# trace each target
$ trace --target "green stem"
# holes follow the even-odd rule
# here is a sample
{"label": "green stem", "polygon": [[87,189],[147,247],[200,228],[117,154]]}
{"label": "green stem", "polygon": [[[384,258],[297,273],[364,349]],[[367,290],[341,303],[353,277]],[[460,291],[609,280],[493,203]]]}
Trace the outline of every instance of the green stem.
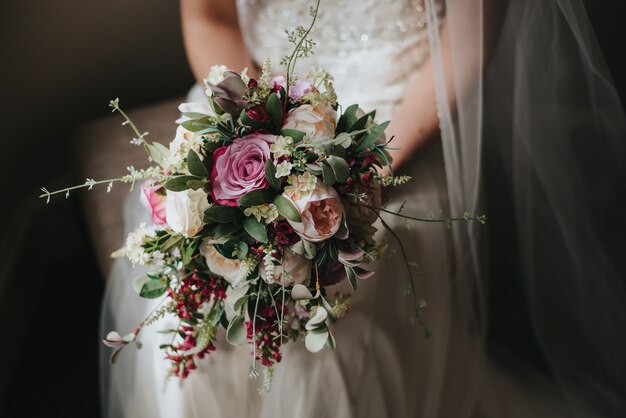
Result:
{"label": "green stem", "polygon": [[481,223],[485,222],[485,215],[475,216],[467,216],[459,217],[441,218],[437,219],[416,217],[406,215],[386,209],[369,205],[362,204],[356,203],[352,203],[353,206],[362,207],[387,213],[400,217],[408,219],[413,220],[424,222],[441,223],[448,223],[458,221],[477,221]]}
{"label": "green stem", "polygon": [[426,325],[421,318],[419,313],[420,309],[417,302],[417,293],[411,268],[406,253],[404,246],[400,238],[393,230],[384,220],[379,214],[379,218],[383,226],[394,238],[397,242],[399,246],[404,260],[408,275],[408,281],[410,288],[413,301],[414,311],[414,318],[420,325],[424,329],[424,334],[426,338],[431,335],[431,334]]}
{"label": "green stem", "polygon": [[300,49],[303,43],[308,36],[314,25],[316,21],[321,0],[317,0],[316,6],[314,11],[313,18],[310,25],[303,35],[294,49],[290,57],[287,65],[286,84],[286,91],[285,93],[288,101],[289,95],[290,77],[293,70],[297,61],[297,53]]}
{"label": "green stem", "polygon": [[48,191],[45,187],[41,189],[44,193],[38,196],[40,198],[47,198],[47,204],[49,201],[51,196],[62,193],[69,193],[70,191],[102,184],[108,183],[123,182],[124,180],[124,176],[119,178],[109,179],[91,182],[87,182],[83,184],[61,189],[51,192]]}

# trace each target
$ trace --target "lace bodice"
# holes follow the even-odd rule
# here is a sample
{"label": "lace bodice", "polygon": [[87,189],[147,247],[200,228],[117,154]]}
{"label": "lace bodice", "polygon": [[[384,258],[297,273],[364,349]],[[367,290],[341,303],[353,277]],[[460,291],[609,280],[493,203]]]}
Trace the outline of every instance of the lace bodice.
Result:
{"label": "lace bodice", "polygon": [[[401,98],[406,84],[424,62],[428,54],[428,41],[423,0],[335,0],[322,2],[318,20],[311,36],[315,42],[314,55],[298,63],[297,72],[304,76],[310,67],[322,67],[335,75],[335,85],[341,102],[345,104],[358,103],[365,109],[379,108],[379,117],[389,117],[387,110]],[[286,29],[292,29],[298,25],[306,26],[310,21],[309,8],[316,3],[312,0],[237,0],[241,28],[247,46],[255,62],[260,64],[269,56],[275,72],[280,73],[284,71],[278,64],[281,58],[292,50],[285,33]],[[438,2],[439,12],[443,13],[442,3]]]}

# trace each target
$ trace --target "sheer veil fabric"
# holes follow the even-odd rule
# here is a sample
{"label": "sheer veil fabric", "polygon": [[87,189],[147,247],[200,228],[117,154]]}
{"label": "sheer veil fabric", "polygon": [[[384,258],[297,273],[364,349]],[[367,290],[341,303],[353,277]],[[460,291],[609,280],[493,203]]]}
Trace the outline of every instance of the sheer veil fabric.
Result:
{"label": "sheer veil fabric", "polygon": [[[341,104],[358,103],[366,111],[376,108],[381,121],[389,118],[404,89],[429,58],[434,68],[441,136],[413,159],[406,171],[415,178],[410,185],[387,194],[393,208],[406,201],[405,212],[420,215],[439,208],[443,214],[488,213],[500,194],[512,202],[497,220],[515,226],[510,242],[517,276],[523,281],[528,311],[547,371],[512,370],[493,362],[486,350],[489,281],[510,280],[507,276],[488,276],[492,244],[486,240],[486,228],[500,228],[492,219],[486,227],[471,223],[455,225],[451,232],[436,225],[415,224],[409,230],[397,219],[388,220],[411,250],[410,258],[420,264],[418,289],[430,305],[424,317],[435,336],[425,341],[418,327],[409,323],[410,301],[404,294],[404,268],[398,255],[384,258],[375,268],[380,273],[361,285],[351,312],[336,329],[338,349],[310,355],[300,343],[285,346],[284,359],[275,369],[271,393],[260,396],[255,392],[260,382],[248,380],[249,347],[231,347],[224,341],[187,381],[163,383],[168,368],[157,348],[166,337],[155,333],[172,319],[142,331],[143,350],[126,349],[115,366],[106,365],[107,351],[103,351],[103,409],[108,417],[395,417],[611,417],[625,410],[626,319],[623,265],[611,245],[616,239],[608,219],[619,218],[625,187],[614,179],[624,178],[625,126],[622,109],[580,0],[352,0],[322,2],[320,21],[313,34],[317,52],[299,67],[321,66],[334,74]],[[277,64],[287,47],[282,31],[307,20],[308,0],[237,0],[241,27],[249,52],[258,64],[268,55]],[[113,268],[104,305],[102,331],[130,331],[150,312],[156,302],[141,301],[133,292],[130,280],[141,273],[119,259]],[[130,196],[124,212],[127,230],[146,219],[136,193]],[[194,87],[188,100],[203,101],[202,88]],[[495,173],[501,181],[497,190],[486,177]]]}
{"label": "sheer veil fabric", "polygon": [[[510,223],[515,234],[504,245],[512,254],[492,250],[503,242],[485,243],[484,231],[471,224],[455,228],[455,306],[483,341],[487,326],[486,310],[488,282],[521,278],[532,329],[551,381],[542,389],[546,416],[622,416],[626,408],[626,327],[624,264],[622,260],[624,223],[618,219],[624,208],[624,169],[626,130],[623,110],[581,0],[453,0],[446,2],[445,29],[438,32],[439,18],[433,0],[426,0],[432,60],[435,67],[442,140],[451,212],[481,212],[509,199],[505,214],[499,211],[486,228],[500,228],[498,222]],[[500,385],[481,349],[476,350],[486,367],[474,377],[482,388],[477,400],[486,409],[500,408],[496,416],[512,416],[520,405],[504,392],[510,386]],[[515,259],[509,276],[489,277],[486,256]]]}

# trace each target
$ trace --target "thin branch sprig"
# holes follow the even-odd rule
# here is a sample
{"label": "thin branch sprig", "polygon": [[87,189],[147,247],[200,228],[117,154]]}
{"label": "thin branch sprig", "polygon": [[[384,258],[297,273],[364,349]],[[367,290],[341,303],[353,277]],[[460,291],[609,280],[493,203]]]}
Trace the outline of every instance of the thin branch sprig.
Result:
{"label": "thin branch sprig", "polygon": [[291,77],[295,68],[298,57],[306,57],[310,53],[312,53],[312,46],[314,45],[308,38],[309,35],[317,19],[320,3],[321,0],[317,0],[316,6],[310,8],[310,15],[312,19],[309,27],[305,30],[301,27],[296,28],[296,32],[301,34],[300,38],[296,41],[292,34],[288,32],[288,35],[293,41],[295,45],[294,49],[288,58],[286,64],[287,68],[286,81],[286,97],[289,97],[289,90],[291,82]]}
{"label": "thin branch sprig", "polygon": [[405,265],[407,270],[408,278],[407,280],[413,302],[414,311],[410,321],[417,321],[424,331],[424,337],[428,338],[433,335],[421,318],[420,311],[426,306],[424,301],[422,299],[418,299],[415,282],[413,276],[411,265],[409,261],[403,244],[401,239],[385,221],[379,214],[379,218],[383,226],[395,239],[401,251]]}
{"label": "thin branch sprig", "polygon": [[469,221],[476,221],[482,224],[486,224],[486,215],[472,215],[468,212],[465,212],[463,216],[444,218],[422,217],[418,217],[401,214],[400,211],[394,211],[383,208],[373,206],[359,203],[353,203],[350,205],[354,206],[366,208],[390,214],[407,219],[412,220],[423,222],[440,223],[444,223],[448,226],[450,226],[452,222]]}
{"label": "thin branch sprig", "polygon": [[[123,116],[125,120],[121,125],[129,125],[131,129],[132,129],[136,136],[131,141],[132,144],[137,145],[146,145],[145,137],[150,133],[146,132],[141,133],[135,124],[129,116],[123,111],[119,105],[119,98],[115,99],[110,101],[108,106],[113,109],[112,111],[113,113],[117,111],[119,113]],[[146,152],[150,155],[150,154],[146,146]]]}

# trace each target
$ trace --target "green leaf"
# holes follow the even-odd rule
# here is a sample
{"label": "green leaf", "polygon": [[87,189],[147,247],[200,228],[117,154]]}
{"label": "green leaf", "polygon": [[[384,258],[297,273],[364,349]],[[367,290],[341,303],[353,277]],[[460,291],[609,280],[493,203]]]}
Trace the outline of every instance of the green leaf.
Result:
{"label": "green leaf", "polygon": [[291,129],[282,129],[280,133],[281,135],[286,137],[290,137],[293,139],[295,143],[297,143],[301,141],[305,138],[306,134],[306,133],[299,130]]}
{"label": "green leaf", "polygon": [[234,311],[241,311],[241,310],[247,302],[249,297],[248,295],[244,295],[244,296],[238,299],[237,300],[234,304],[233,307]]}
{"label": "green leaf", "polygon": [[316,248],[314,244],[304,239],[302,239],[289,248],[295,253],[303,256],[308,259],[312,260],[316,254]]}
{"label": "green leaf", "polygon": [[167,181],[164,185],[166,189],[174,192],[178,192],[187,190],[190,188],[188,184],[189,181],[198,180],[200,179],[194,176],[180,175],[182,176],[175,177]]}
{"label": "green leaf", "polygon": [[239,205],[244,206],[255,206],[263,204],[268,203],[272,200],[274,193],[266,189],[260,190],[254,190],[246,194],[238,199]]}
{"label": "green leaf", "polygon": [[226,336],[227,341],[232,345],[240,345],[244,343],[246,339],[247,335],[247,331],[245,326],[243,317],[236,315],[230,322],[227,329]]}
{"label": "green leaf", "polygon": [[305,338],[305,345],[308,351],[315,353],[320,351],[325,345],[329,335],[327,328],[321,329],[315,329],[308,332]]}
{"label": "green leaf", "polygon": [[229,206],[213,206],[209,208],[204,212],[205,223],[209,220],[220,223],[229,223],[233,222],[238,219],[242,216],[242,212],[238,208]]}
{"label": "green leaf", "polygon": [[294,203],[288,198],[282,195],[278,195],[274,200],[274,204],[276,205],[278,213],[282,216],[291,221],[298,223],[302,222],[302,220],[298,210]]}
{"label": "green leaf", "polygon": [[204,188],[207,184],[207,182],[200,180],[190,180],[187,182],[187,186],[191,189],[194,190],[198,190]]}
{"label": "green leaf", "polygon": [[322,162],[321,164],[322,172],[322,176],[323,182],[327,185],[331,186],[335,184],[337,182],[337,178],[335,176],[334,172],[331,167],[327,162]]}
{"label": "green leaf", "polygon": [[280,179],[276,178],[276,169],[272,161],[268,159],[266,162],[265,169],[265,175],[269,185],[274,189],[276,190],[280,190],[281,184]]}
{"label": "green leaf", "polygon": [[355,150],[356,154],[365,150],[375,143],[378,138],[383,134],[385,130],[391,122],[387,121],[383,123],[374,126],[371,130],[356,146]]}
{"label": "green leaf", "polygon": [[149,299],[153,299],[158,297],[165,293],[168,287],[168,283],[164,280],[161,279],[157,280],[152,280],[145,276],[136,279],[134,283],[135,290],[138,291],[139,296],[145,298]]}
{"label": "green leaf", "polygon": [[234,223],[219,223],[213,232],[213,238],[216,240],[232,235],[238,231],[241,227]]}
{"label": "green leaf", "polygon": [[223,244],[213,244],[214,248],[223,256],[229,259],[243,259],[248,254],[249,248],[247,243],[243,241],[236,239],[232,239]]}
{"label": "green leaf", "polygon": [[337,125],[336,132],[344,132],[355,123],[356,119],[356,113],[358,109],[358,104],[354,104],[349,106],[341,116],[338,121]]}
{"label": "green leaf", "polygon": [[331,350],[335,350],[336,348],[336,342],[334,337],[332,333],[331,334],[329,330],[329,334],[326,344]]}
{"label": "green leaf", "polygon": [[171,249],[178,245],[184,238],[183,236],[179,235],[175,236],[171,236],[162,246],[160,251],[162,252],[166,252]]}
{"label": "green leaf", "polygon": [[187,156],[187,165],[189,170],[192,175],[202,178],[208,178],[208,173],[206,168],[197,153],[192,149],[190,149]]}
{"label": "green leaf", "polygon": [[370,117],[373,119],[375,114],[375,110],[365,115],[360,118],[351,126],[347,129],[347,132],[352,132],[364,129],[367,125],[368,120]]}
{"label": "green leaf", "polygon": [[341,147],[345,149],[351,146],[352,144],[352,138],[350,134],[345,132],[342,132],[337,135],[334,139],[334,143]]}
{"label": "green leaf", "polygon": [[348,266],[344,266],[346,271],[346,273],[350,283],[353,290],[356,291],[357,287],[357,278],[353,268]]}
{"label": "green leaf", "polygon": [[149,154],[150,158],[157,164],[162,165],[167,157],[170,153],[168,148],[161,144],[157,142],[153,142],[152,144],[145,144]]}
{"label": "green leaf", "polygon": [[350,168],[347,162],[342,158],[332,155],[328,155],[326,160],[332,169],[334,175],[336,179],[339,183],[344,183],[349,176],[350,172]]}
{"label": "green leaf", "polygon": [[187,266],[190,262],[196,249],[196,245],[185,245],[187,246],[182,246],[181,253],[183,266]]}
{"label": "green leaf", "polygon": [[188,120],[181,123],[181,126],[187,130],[195,133],[199,133],[204,130],[211,129],[215,129],[215,125],[209,124],[210,123],[201,122],[198,120]]}
{"label": "green leaf", "polygon": [[275,128],[279,129],[283,123],[283,115],[282,106],[280,101],[276,93],[272,93],[269,97],[266,104],[266,108],[272,124]]}
{"label": "green leaf", "polygon": [[267,232],[266,227],[259,222],[253,217],[245,217],[242,222],[243,222],[243,226],[246,231],[255,239],[260,242],[265,243],[268,241]]}
{"label": "green leaf", "polygon": [[208,115],[202,113],[196,112],[184,112],[183,111],[182,116],[187,117],[191,119],[197,119],[206,118]]}

